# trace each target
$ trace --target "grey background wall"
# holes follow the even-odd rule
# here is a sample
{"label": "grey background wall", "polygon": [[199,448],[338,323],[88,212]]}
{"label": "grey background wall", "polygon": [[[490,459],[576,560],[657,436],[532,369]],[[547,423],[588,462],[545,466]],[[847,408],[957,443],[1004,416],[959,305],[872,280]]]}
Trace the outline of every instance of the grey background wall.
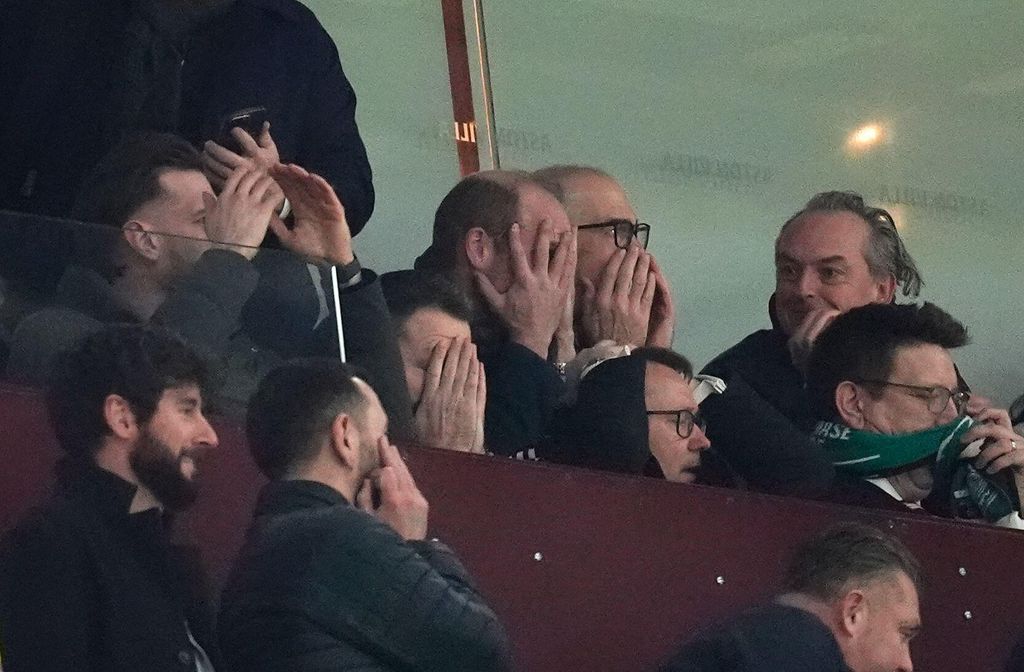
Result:
{"label": "grey background wall", "polygon": [[[700,365],[753,330],[767,326],[766,301],[773,288],[772,243],[781,223],[817,190],[855,189],[892,212],[927,281],[922,298],[938,303],[970,326],[975,341],[957,357],[973,387],[1005,404],[1024,391],[1024,231],[1020,206],[1024,175],[1024,5],[1017,0],[910,0],[901,3],[833,0],[714,1],[484,0],[501,166],[527,169],[564,162],[597,164],[621,178],[643,220],[652,223],[652,249],[668,270],[682,318],[675,346]],[[357,242],[361,258],[378,270],[407,267],[428,242],[433,209],[458,177],[440,7],[438,0],[306,0],[338,42],[345,67],[360,97],[359,120],[375,171],[379,203],[372,221]],[[873,123],[882,132],[877,144],[854,150],[846,144],[852,132]]]}

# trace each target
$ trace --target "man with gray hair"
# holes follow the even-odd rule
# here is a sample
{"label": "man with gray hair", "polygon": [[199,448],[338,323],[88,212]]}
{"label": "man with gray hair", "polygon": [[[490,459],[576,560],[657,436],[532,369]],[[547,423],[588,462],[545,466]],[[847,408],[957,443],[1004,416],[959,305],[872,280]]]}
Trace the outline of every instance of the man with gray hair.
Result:
{"label": "man with gray hair", "polygon": [[919,609],[920,566],[901,541],[872,527],[857,523],[841,523],[820,533],[798,549],[786,571],[782,592],[772,603],[747,612],[721,627],[705,633],[688,643],[664,668],[663,672],[687,671],[692,672],[793,672],[809,670],[824,672],[912,672],[909,643],[921,628]]}
{"label": "man with gray hair", "polygon": [[853,192],[833,191],[818,193],[783,225],[775,244],[776,287],[768,305],[773,328],[755,332],[708,364],[702,372],[724,379],[728,386],[726,393],[707,400],[705,409],[710,440],[740,475],[756,490],[812,497],[826,496],[835,472],[824,454],[809,438],[816,421],[803,384],[806,359],[817,336],[837,316],[853,308],[869,304],[894,302],[898,287],[905,296],[917,297],[923,283],[915,264],[905,248],[890,214],[883,209],[867,206],[861,196]]}

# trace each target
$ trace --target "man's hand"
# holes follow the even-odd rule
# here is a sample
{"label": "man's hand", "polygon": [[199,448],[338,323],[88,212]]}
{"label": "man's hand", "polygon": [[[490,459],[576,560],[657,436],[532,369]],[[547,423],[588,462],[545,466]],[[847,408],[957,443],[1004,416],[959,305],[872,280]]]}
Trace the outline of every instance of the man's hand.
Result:
{"label": "man's hand", "polygon": [[273,179],[262,171],[241,166],[230,174],[218,198],[208,193],[202,194],[205,209],[204,226],[207,237],[214,243],[214,247],[232,250],[251,260],[255,255],[266,234],[276,203],[276,186]]}
{"label": "man's hand", "polygon": [[989,474],[994,474],[1006,468],[1013,468],[1016,477],[1024,474],[1024,439],[1013,430],[1007,410],[987,408],[974,417],[976,423],[961,437],[961,444],[967,445],[979,439],[984,439],[980,453],[974,459],[974,466],[980,471],[982,470]]}
{"label": "man's hand", "polygon": [[649,328],[647,336],[647,345],[655,347],[672,348],[676,323],[676,314],[670,286],[660,267],[652,256],[651,261],[651,269],[655,276],[656,288],[650,316]]}
{"label": "man's hand", "polygon": [[292,206],[294,225],[290,230],[277,216],[272,219],[270,226],[285,248],[298,255],[317,260],[325,260],[334,265],[348,265],[355,259],[352,244],[352,239],[343,207],[332,187],[321,177],[293,164],[279,165],[270,168],[269,174],[277,181]]}
{"label": "man's hand", "polygon": [[555,361],[559,363],[568,363],[576,357],[576,343],[574,323],[575,286],[571,283],[563,309],[562,317],[556,330],[554,337],[555,353],[554,351]]}
{"label": "man's hand", "polygon": [[476,347],[467,339],[442,340],[433,349],[424,380],[422,395],[415,416],[415,421],[420,441],[430,446],[474,453],[483,453],[483,427],[486,398],[486,386],[483,366],[477,358]]}
{"label": "man's hand", "polygon": [[502,317],[510,332],[512,340],[528,348],[545,360],[555,332],[561,320],[575,272],[577,247],[575,231],[563,234],[552,257],[550,250],[552,235],[552,224],[544,220],[535,238],[532,265],[523,247],[519,223],[512,224],[509,234],[510,267],[513,278],[506,293],[499,292],[485,275],[478,272],[476,276],[481,293],[496,313]]}
{"label": "man's hand", "polygon": [[213,186],[217,189],[221,189],[232,172],[241,167],[246,167],[266,171],[279,163],[279,152],[271,135],[269,122],[264,122],[260,135],[255,139],[241,127],[232,128],[230,132],[243,151],[242,155],[236,153],[211,140],[204,143],[202,158],[204,171]]}
{"label": "man's hand", "polygon": [[841,314],[837,309],[816,309],[808,313],[794,333],[790,337],[787,344],[793,365],[801,372],[805,371],[806,365],[815,341],[820,334],[835,318]]}
{"label": "man's hand", "polygon": [[605,340],[611,340],[624,345],[642,346],[646,343],[651,310],[657,287],[656,277],[651,268],[651,256],[638,245],[633,245],[627,250],[618,249],[610,259],[596,288],[590,280],[585,278],[581,280],[584,290],[581,302],[580,321],[586,344],[590,344]]}
{"label": "man's hand", "polygon": [[[365,480],[356,497],[358,507],[371,514],[388,525],[405,540],[422,540],[426,537],[429,505],[418,489],[399,452],[388,440],[386,436],[382,436],[378,442],[378,448],[381,466],[377,469]],[[374,508],[372,495],[375,487],[380,493],[380,505]]]}

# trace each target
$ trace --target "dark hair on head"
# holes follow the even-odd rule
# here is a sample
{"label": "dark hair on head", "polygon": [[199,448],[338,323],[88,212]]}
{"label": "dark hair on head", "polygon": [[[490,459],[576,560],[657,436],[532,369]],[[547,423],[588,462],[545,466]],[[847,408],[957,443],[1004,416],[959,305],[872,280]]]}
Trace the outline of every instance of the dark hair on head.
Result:
{"label": "dark hair on head", "polygon": [[436,210],[431,245],[415,262],[415,269],[432,274],[441,274],[449,272],[455,268],[459,248],[470,229],[480,227],[493,238],[501,238],[519,217],[520,188],[529,184],[537,185],[526,171],[500,171],[496,170],[476,173],[461,180],[444,198]]}
{"label": "dark hair on head", "polygon": [[796,219],[809,212],[851,212],[869,224],[870,234],[867,247],[864,251],[865,259],[873,276],[877,278],[894,277],[904,296],[918,297],[924,283],[913,259],[907,250],[899,234],[892,216],[886,209],[867,206],[862,196],[852,191],[826,191],[814,195],[801,210],[789,218],[783,226],[776,241],[776,249],[788,226]]}
{"label": "dark hair on head", "polygon": [[468,299],[444,277],[425,274],[414,270],[404,270],[386,273],[380,276],[381,287],[390,313],[397,327],[402,330],[405,321],[420,309],[436,309],[456,319],[469,322],[471,313]]}
{"label": "dark hair on head", "polygon": [[605,171],[596,167],[580,165],[560,164],[542,168],[532,173],[532,178],[548,191],[565,207],[568,202],[568,194],[566,190],[566,182],[577,177],[597,177],[615,181],[613,177]]}
{"label": "dark hair on head", "polygon": [[[71,218],[84,222],[118,228],[122,227],[140,207],[158,197],[162,191],[159,179],[162,173],[167,170],[202,171],[201,155],[189,142],[178,136],[169,133],[137,132],[126,136],[99,161],[83,180],[71,212]],[[85,240],[77,241],[80,259],[109,279],[118,273],[117,262],[112,259],[112,239],[93,230],[91,236],[103,240],[94,240],[91,245]]]}
{"label": "dark hair on head", "polygon": [[906,546],[897,538],[868,525],[851,522],[843,522],[827,528],[802,544],[791,559],[784,576],[783,591],[800,593],[828,602],[842,598],[850,589],[880,580],[891,580],[899,573],[905,574],[919,592],[921,587],[920,564]]}
{"label": "dark hair on head", "polygon": [[354,415],[360,423],[367,399],[356,386],[354,378],[366,379],[357,368],[334,359],[318,358],[291,361],[272,370],[262,379],[248,406],[246,431],[250,450],[259,469],[270,479],[281,479],[315,457],[335,418],[342,413]]}
{"label": "dark hair on head", "polygon": [[812,404],[821,419],[829,419],[839,414],[834,401],[836,389],[842,381],[886,380],[891,372],[896,351],[902,347],[930,344],[949,349],[957,348],[967,344],[969,339],[966,327],[937,306],[927,302],[920,306],[913,304],[871,304],[853,309],[838,317],[818,336],[808,361],[806,382]]}
{"label": "dark hair on head", "polygon": [[197,385],[204,397],[208,394],[209,372],[206,361],[193,349],[169,332],[139,325],[112,325],[88,336],[78,347],[57,356],[49,380],[46,396],[50,420],[62,449],[71,456],[87,457],[97,450],[110,431],[104,416],[104,402],[109,395],[117,395],[126,399],[139,425],[149,422],[165,390],[188,385]]}
{"label": "dark hair on head", "polygon": [[693,378],[693,367],[687,358],[680,354],[670,349],[661,347],[643,347],[633,350],[629,356],[641,359],[647,362],[661,364],[670,368],[679,373],[688,380]]}

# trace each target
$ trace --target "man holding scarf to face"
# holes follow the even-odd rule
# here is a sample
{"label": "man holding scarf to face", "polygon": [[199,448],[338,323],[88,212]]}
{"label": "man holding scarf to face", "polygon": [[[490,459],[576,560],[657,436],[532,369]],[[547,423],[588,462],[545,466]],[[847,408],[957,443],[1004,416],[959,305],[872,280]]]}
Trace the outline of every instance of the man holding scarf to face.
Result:
{"label": "man holding scarf to face", "polygon": [[830,498],[835,502],[898,510],[920,510],[950,518],[971,518],[1023,529],[1017,485],[1024,477],[1024,438],[1015,433],[1006,410],[984,409],[972,416],[965,414],[969,396],[948,351],[968,343],[967,328],[939,308],[926,302],[923,306],[886,304],[863,306],[840,316],[821,334],[808,362],[807,389],[821,420],[812,437],[825,447],[840,476]]}

